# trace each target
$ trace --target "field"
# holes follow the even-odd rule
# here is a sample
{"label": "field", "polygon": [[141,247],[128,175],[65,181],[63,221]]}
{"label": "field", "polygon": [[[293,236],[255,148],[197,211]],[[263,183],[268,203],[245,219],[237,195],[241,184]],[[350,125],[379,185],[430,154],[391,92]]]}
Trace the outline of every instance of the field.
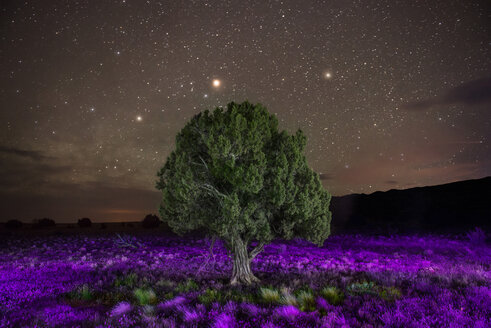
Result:
{"label": "field", "polygon": [[55,326],[110,327],[490,327],[491,291],[491,251],[489,244],[473,242],[465,237],[425,236],[395,236],[391,237],[348,235],[330,237],[321,248],[300,240],[273,242],[253,261],[252,268],[261,281],[261,285],[250,287],[232,287],[228,285],[231,268],[229,257],[220,242],[216,242],[213,253],[209,252],[210,240],[193,237],[182,238],[145,233],[119,235],[108,233],[89,235],[6,236],[0,242],[0,327],[50,327]]}

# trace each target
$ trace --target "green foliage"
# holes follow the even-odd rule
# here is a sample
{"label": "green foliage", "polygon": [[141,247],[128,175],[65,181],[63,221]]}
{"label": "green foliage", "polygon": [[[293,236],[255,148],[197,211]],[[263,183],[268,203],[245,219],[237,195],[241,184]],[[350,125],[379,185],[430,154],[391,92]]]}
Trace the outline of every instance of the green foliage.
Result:
{"label": "green foliage", "polygon": [[184,282],[179,283],[176,287],[174,291],[177,293],[184,293],[197,290],[199,289],[199,287],[195,281],[191,279],[189,279]]}
{"label": "green foliage", "polygon": [[217,107],[213,112],[207,110],[194,116],[177,135],[175,148],[158,174],[157,188],[162,191],[162,200],[160,208],[161,219],[176,232],[182,234],[191,230],[199,229],[224,240],[229,249],[238,238],[246,242],[254,240],[265,244],[276,238],[286,238],[301,237],[321,245],[330,233],[331,214],[329,210],[330,195],[322,186],[318,174],[309,168],[303,152],[306,144],[306,137],[300,129],[293,135],[278,130],[278,120],[274,115],[270,115],[264,106],[245,103],[229,103],[226,110]]}
{"label": "green foliage", "polygon": [[93,292],[87,284],[83,284],[85,285],[80,286],[74,290],[66,294],[67,298],[71,300],[76,300],[89,301],[93,300],[94,296]]}
{"label": "green foliage", "polygon": [[222,303],[224,302],[224,298],[220,291],[212,289],[207,288],[204,293],[203,293],[198,296],[198,300],[201,304],[208,305],[213,304],[211,303],[218,302]]}
{"label": "green foliage", "polygon": [[398,288],[394,287],[383,287],[379,292],[379,296],[383,299],[389,301],[393,301],[399,299],[401,296],[401,292]]}
{"label": "green foliage", "polygon": [[365,282],[358,282],[350,284],[347,288],[347,292],[350,294],[355,295],[361,295],[366,294],[377,295],[377,287],[374,282],[369,281],[371,282],[363,281]]}
{"label": "green foliage", "polygon": [[280,303],[286,305],[290,305],[297,306],[298,304],[298,302],[296,298],[290,291],[288,288],[283,287],[282,289],[281,287],[281,296]]}
{"label": "green foliage", "polygon": [[336,287],[332,286],[328,286],[328,287],[323,288],[320,293],[323,298],[327,300],[330,304],[334,305],[338,305],[342,304],[343,301],[345,296],[343,292]]}
{"label": "green foliage", "polygon": [[157,302],[157,298],[155,292],[151,289],[147,289],[139,288],[134,291],[134,295],[140,305],[147,305],[154,304]]}
{"label": "green foliage", "polygon": [[114,283],[113,283],[115,287],[127,287],[132,289],[132,288],[136,287],[136,286],[138,282],[138,277],[135,273],[131,273],[124,276],[115,278]]}
{"label": "green foliage", "polygon": [[311,291],[303,290],[298,293],[297,298],[298,303],[300,310],[305,311],[315,311],[316,307],[315,299],[314,295]]}
{"label": "green foliage", "polygon": [[278,290],[271,288],[267,288],[263,287],[265,288],[260,288],[259,294],[261,298],[262,301],[266,303],[279,303],[280,301],[280,294],[278,291]]}

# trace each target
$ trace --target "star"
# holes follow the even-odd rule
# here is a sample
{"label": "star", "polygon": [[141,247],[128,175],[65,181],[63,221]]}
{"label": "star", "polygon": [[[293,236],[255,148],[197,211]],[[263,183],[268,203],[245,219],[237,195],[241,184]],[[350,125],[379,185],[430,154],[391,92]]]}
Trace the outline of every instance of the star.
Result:
{"label": "star", "polygon": [[143,116],[138,115],[136,118],[137,121],[140,122],[141,122],[143,118],[141,117]]}
{"label": "star", "polygon": [[214,79],[212,82],[212,85],[216,88],[220,87],[221,83],[222,82],[218,79]]}
{"label": "star", "polygon": [[332,77],[332,73],[330,72],[325,72],[324,74],[324,78],[327,79],[331,79]]}

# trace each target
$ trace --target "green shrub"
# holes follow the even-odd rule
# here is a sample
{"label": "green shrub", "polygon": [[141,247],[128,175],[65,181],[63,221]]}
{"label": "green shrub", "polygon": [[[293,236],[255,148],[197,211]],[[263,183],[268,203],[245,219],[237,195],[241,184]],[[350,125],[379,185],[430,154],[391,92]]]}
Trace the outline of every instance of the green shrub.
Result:
{"label": "green shrub", "polygon": [[281,304],[297,306],[298,304],[298,302],[296,298],[290,291],[288,288],[282,288],[281,291],[281,295],[280,302]]}
{"label": "green shrub", "polygon": [[151,289],[145,289],[139,288],[134,291],[134,295],[140,305],[147,305],[154,304],[157,302],[157,298],[155,292]]}
{"label": "green shrub", "polygon": [[298,303],[300,310],[305,311],[315,311],[316,307],[315,299],[314,294],[310,291],[303,290],[298,293],[297,298]]}
{"label": "green shrub", "polygon": [[223,303],[224,299],[224,298],[220,291],[219,291],[207,288],[209,289],[206,289],[204,293],[203,293],[198,296],[198,300],[201,304],[208,305],[213,304],[211,303],[218,302]]}
{"label": "green shrub", "polygon": [[129,274],[121,277],[117,277],[114,282],[114,286],[117,287],[127,287],[132,288],[136,287],[138,281],[138,277],[135,273],[131,273]]}
{"label": "green shrub", "polygon": [[276,290],[272,288],[260,288],[260,292],[259,293],[262,300],[266,303],[279,303],[280,301],[280,293]]}
{"label": "green shrub", "polygon": [[85,301],[90,301],[93,297],[93,295],[88,285],[83,285],[80,292],[80,298]]}
{"label": "green shrub", "polygon": [[379,292],[379,296],[383,299],[389,301],[393,301],[400,298],[401,296],[401,292],[398,288],[394,287],[383,287],[381,291]]}
{"label": "green shrub", "polygon": [[323,288],[320,293],[322,297],[332,305],[338,305],[342,304],[343,301],[345,296],[343,292],[336,287],[332,286],[328,286],[328,287]]}
{"label": "green shrub", "polygon": [[176,287],[175,290],[176,293],[183,293],[198,290],[199,288],[198,284],[193,280],[192,279],[188,279],[187,281],[179,283]]}
{"label": "green shrub", "polygon": [[353,283],[347,287],[347,290],[349,294],[354,295],[361,295],[366,294],[377,295],[377,287],[374,282],[370,282],[364,281],[365,282],[357,283]]}

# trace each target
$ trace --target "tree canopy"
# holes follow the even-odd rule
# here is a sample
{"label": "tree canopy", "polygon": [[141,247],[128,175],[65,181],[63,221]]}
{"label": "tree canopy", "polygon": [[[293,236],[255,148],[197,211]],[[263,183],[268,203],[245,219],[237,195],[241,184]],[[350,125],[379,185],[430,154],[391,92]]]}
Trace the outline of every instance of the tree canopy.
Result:
{"label": "tree canopy", "polygon": [[[298,236],[321,246],[330,233],[331,214],[329,210],[330,195],[322,186],[318,174],[309,168],[303,152],[306,144],[306,137],[300,129],[293,135],[278,130],[278,120],[261,105],[245,102],[240,104],[232,102],[225,109],[217,108],[212,112],[207,110],[194,116],[177,135],[175,147],[158,173],[157,188],[163,192],[160,210],[161,218],[177,233],[182,234],[196,229],[221,239],[234,256],[234,270],[232,282],[249,283],[257,279],[250,273],[249,262],[262,250],[264,245],[276,238],[290,239]],[[254,241],[254,249],[247,249]]]}

